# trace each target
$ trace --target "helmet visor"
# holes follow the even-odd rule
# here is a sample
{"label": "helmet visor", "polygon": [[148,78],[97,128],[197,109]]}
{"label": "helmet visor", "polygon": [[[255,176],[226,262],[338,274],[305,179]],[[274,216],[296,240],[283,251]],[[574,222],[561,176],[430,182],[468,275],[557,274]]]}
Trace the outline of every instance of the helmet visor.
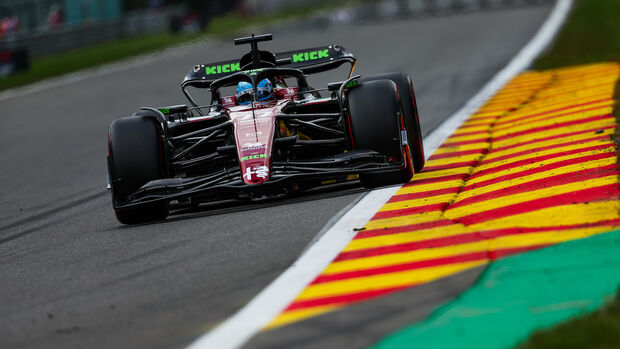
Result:
{"label": "helmet visor", "polygon": [[259,101],[261,101],[271,97],[271,91],[269,88],[265,87],[258,87],[257,90],[257,97]]}
{"label": "helmet visor", "polygon": [[241,105],[248,104],[253,101],[252,94],[252,90],[248,90],[240,93],[239,93],[235,96],[238,104]]}

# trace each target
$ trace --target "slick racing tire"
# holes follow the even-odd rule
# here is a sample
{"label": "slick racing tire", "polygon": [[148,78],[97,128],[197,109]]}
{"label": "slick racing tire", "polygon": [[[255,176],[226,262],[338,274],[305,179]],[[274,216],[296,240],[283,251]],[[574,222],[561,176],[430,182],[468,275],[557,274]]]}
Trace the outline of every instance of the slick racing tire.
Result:
{"label": "slick racing tire", "polygon": [[407,74],[401,73],[387,73],[371,76],[359,79],[363,82],[386,79],[391,80],[397,84],[403,109],[403,117],[407,133],[408,143],[411,150],[412,162],[416,173],[420,172],[424,167],[425,161],[422,138],[416,99],[412,80]]}
{"label": "slick racing tire", "polygon": [[[149,181],[166,177],[166,165],[163,146],[162,132],[157,121],[151,117],[139,116],[117,119],[111,124],[109,134],[109,155],[108,162],[113,202],[120,203],[127,201],[134,192]],[[168,203],[164,202],[114,210],[117,218],[122,224],[137,224],[165,219],[169,212]]]}
{"label": "slick racing tire", "polygon": [[[400,138],[400,119],[401,103],[398,96],[396,83],[385,79],[366,82],[350,90],[348,94],[348,110],[349,114],[352,140],[355,149],[370,149],[382,154],[393,160],[402,161],[402,148]],[[403,168],[394,170],[360,173],[360,181],[364,187],[369,188],[404,183],[410,180],[413,174],[411,166],[407,166]]]}

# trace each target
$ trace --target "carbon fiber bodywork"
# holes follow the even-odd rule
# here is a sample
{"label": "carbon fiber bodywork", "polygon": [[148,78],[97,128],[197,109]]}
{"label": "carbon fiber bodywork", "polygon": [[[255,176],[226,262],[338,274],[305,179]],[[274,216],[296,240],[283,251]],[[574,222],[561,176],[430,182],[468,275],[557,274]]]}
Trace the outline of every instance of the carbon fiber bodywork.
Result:
{"label": "carbon fiber bodywork", "polygon": [[[163,177],[150,180],[125,197],[116,194],[115,187],[124,180],[113,173],[113,155],[108,157],[113,206],[117,212],[174,200],[194,203],[227,199],[259,199],[307,189],[329,182],[350,180],[361,174],[388,172],[412,167],[406,130],[396,84],[392,84],[395,93],[400,127],[397,131],[401,153],[396,156],[387,156],[371,149],[356,149],[351,133],[350,116],[347,110],[347,92],[362,85],[358,76],[352,76],[356,58],[338,45],[274,54],[258,50],[256,42],[270,39],[270,35],[236,39],[237,44],[250,43],[253,50],[238,61],[229,61],[195,66],[182,82],[182,90],[191,104],[156,108],[143,108],[132,117],[152,119],[158,126],[161,147],[160,154]],[[272,98],[268,101],[254,101],[245,105],[236,104],[233,96],[222,96],[222,89],[243,81],[252,82],[256,96],[256,84],[263,79],[269,79],[275,86]],[[314,89],[307,84],[306,75],[330,70],[349,63],[351,68],[348,76],[321,89]],[[209,105],[198,105],[187,90],[189,86],[210,90],[211,101]],[[292,78],[294,85],[287,84]]]}

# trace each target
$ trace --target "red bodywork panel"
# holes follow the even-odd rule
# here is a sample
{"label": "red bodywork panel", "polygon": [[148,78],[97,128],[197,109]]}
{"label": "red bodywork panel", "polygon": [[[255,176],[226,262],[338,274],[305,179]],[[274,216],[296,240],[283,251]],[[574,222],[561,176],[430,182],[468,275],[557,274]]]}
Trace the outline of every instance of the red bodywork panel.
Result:
{"label": "red bodywork panel", "polygon": [[291,98],[266,102],[254,102],[253,104],[234,106],[228,108],[229,119],[233,122],[235,139],[241,173],[244,183],[249,184],[256,184],[264,182],[268,180],[270,175],[272,154],[272,148],[276,123],[276,116],[281,113],[283,108],[291,102]]}

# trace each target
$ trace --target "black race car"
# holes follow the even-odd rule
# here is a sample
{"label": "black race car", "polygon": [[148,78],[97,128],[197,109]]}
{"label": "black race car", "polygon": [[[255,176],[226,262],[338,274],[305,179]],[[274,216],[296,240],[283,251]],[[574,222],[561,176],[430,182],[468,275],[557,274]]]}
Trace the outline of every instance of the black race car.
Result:
{"label": "black race car", "polygon": [[[194,204],[202,202],[235,199],[246,200],[261,199],[309,189],[330,182],[358,178],[364,187],[371,188],[407,182],[425,163],[414,90],[410,77],[402,73],[390,73],[365,77],[353,76],[356,58],[341,46],[333,45],[274,54],[258,49],[258,42],[272,39],[271,34],[235,39],[235,44],[250,44],[252,50],[238,60],[196,65],[182,81],[182,90],[190,104],[155,108],[142,108],[131,116],[116,120],[110,125],[108,162],[109,182],[115,214],[121,223],[132,224],[164,219],[169,213],[170,202]],[[344,64],[350,64],[349,76],[344,80],[331,83],[324,88],[316,89],[309,86],[305,76],[334,69]],[[189,87],[203,89],[212,98],[209,105],[199,105],[189,92]]]}

